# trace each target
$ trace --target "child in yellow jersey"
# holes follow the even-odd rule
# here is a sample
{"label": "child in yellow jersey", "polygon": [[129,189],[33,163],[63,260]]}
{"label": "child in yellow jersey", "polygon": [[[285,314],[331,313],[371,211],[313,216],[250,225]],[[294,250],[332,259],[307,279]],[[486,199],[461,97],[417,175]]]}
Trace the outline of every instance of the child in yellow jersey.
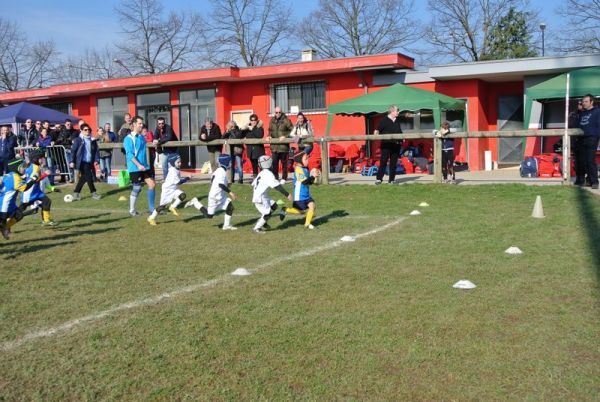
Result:
{"label": "child in yellow jersey", "polygon": [[308,166],[309,156],[306,152],[300,152],[292,156],[295,164],[293,179],[293,207],[283,208],[280,213],[280,220],[283,220],[288,213],[293,214],[306,214],[305,225],[307,229],[314,229],[312,221],[316,208],[316,204],[311,196],[309,186],[313,184],[318,176],[318,172],[309,172]]}

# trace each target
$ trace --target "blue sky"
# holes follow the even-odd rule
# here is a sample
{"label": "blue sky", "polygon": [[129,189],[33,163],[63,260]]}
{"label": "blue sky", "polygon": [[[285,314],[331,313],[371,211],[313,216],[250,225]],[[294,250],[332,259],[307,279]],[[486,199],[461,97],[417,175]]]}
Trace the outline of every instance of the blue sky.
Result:
{"label": "blue sky", "polygon": [[[120,0],[105,0],[101,1],[93,0],[3,0],[2,5],[3,15],[7,18],[23,21],[28,35],[33,39],[53,39],[60,51],[67,56],[76,54],[88,48],[101,48],[117,39],[120,26],[113,9]],[[558,27],[560,19],[555,10],[561,4],[561,0],[529,0],[532,7],[540,10],[540,20],[547,23],[546,36],[547,43],[551,42],[553,30]],[[165,8],[177,10],[197,10],[206,8],[209,4],[208,0],[164,0]],[[295,4],[301,4],[302,16],[308,13],[317,7],[318,0],[290,1],[295,9]],[[427,19],[424,0],[415,0],[416,7],[423,19]]]}

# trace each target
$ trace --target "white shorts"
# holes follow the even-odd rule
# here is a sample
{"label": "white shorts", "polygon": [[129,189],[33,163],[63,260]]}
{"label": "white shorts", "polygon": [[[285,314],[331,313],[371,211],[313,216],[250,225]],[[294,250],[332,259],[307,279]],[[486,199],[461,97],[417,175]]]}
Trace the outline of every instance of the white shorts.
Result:
{"label": "white shorts", "polygon": [[159,205],[163,206],[169,204],[177,198],[184,192],[176,188],[176,190],[174,190],[162,191]]}
{"label": "white shorts", "polygon": [[261,202],[257,203],[255,202],[254,204],[256,208],[261,214],[262,215],[267,215],[271,213],[271,206],[276,202],[269,197],[263,196]]}
{"label": "white shorts", "polygon": [[217,210],[226,210],[227,207],[231,201],[231,199],[227,198],[223,198],[215,200],[216,199],[211,199],[209,198],[208,202],[207,211],[209,215],[214,215]]}

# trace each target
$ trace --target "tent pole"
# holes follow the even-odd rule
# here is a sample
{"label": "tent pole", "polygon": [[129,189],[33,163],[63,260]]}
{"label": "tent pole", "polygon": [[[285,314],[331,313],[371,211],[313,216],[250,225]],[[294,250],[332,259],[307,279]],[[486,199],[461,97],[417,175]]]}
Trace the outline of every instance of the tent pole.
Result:
{"label": "tent pole", "polygon": [[321,174],[322,184],[329,184],[329,172],[330,168],[329,153],[328,138],[320,138],[321,152],[321,166],[322,170]]}
{"label": "tent pole", "polygon": [[434,147],[433,153],[434,161],[434,183],[439,184],[442,182],[442,139],[437,137],[438,130],[435,130],[435,134],[433,139]]}
{"label": "tent pole", "polygon": [[568,134],[569,116],[569,108],[570,86],[570,73],[567,73],[566,78],[565,110],[565,118],[563,140],[563,145],[562,149],[563,157],[563,184],[567,185],[571,185],[570,174],[570,138]]}

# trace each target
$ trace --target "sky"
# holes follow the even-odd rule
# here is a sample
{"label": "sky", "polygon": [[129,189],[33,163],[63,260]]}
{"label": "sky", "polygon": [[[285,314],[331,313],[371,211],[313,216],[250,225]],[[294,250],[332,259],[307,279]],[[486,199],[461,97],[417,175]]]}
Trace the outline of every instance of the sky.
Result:
{"label": "sky", "polygon": [[[63,56],[74,56],[88,48],[102,48],[115,42],[121,29],[118,20],[114,12],[114,7],[121,1],[112,0],[2,0],[3,15],[7,18],[13,18],[17,21],[27,21],[24,28],[31,40],[45,40],[52,39]],[[560,22],[560,17],[555,11],[562,0],[530,0],[531,7],[540,10],[540,21],[544,21],[548,25],[545,32],[547,44],[552,40],[553,32],[558,26]],[[208,0],[164,0],[163,3],[168,10],[202,10],[210,6]],[[317,8],[318,0],[289,1],[294,10],[297,4],[301,6],[302,16]],[[415,5],[417,12],[424,20],[428,19],[426,12],[426,2],[422,0],[415,0]]]}

